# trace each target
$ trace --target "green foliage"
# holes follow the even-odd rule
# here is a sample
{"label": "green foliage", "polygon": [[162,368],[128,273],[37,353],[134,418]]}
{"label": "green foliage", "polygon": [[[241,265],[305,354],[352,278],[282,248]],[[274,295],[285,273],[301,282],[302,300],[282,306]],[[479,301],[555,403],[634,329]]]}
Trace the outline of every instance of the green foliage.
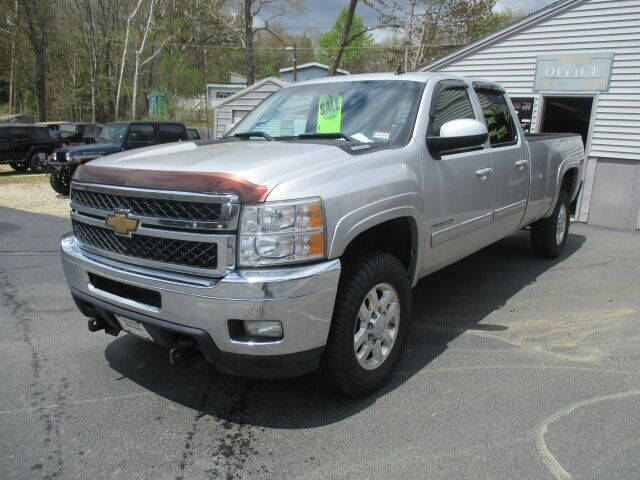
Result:
{"label": "green foliage", "polygon": [[471,30],[471,40],[475,41],[493,33],[506,27],[523,16],[521,12],[511,9],[505,9],[504,11],[498,12],[491,10],[472,23]]}
{"label": "green foliage", "polygon": [[166,91],[178,96],[193,96],[203,92],[205,80],[201,71],[189,63],[188,58],[175,52],[166,52],[163,56],[160,64],[161,78],[161,87]]}
{"label": "green foliage", "polygon": [[[342,56],[340,66],[347,67],[358,58],[367,54],[366,47],[373,46],[373,38],[367,33],[362,33],[366,28],[361,17],[355,14],[349,34],[349,38],[355,37],[346,47]],[[339,13],[331,29],[319,37],[316,53],[316,61],[331,65],[334,54],[338,49],[342,31],[346,22],[347,14],[347,8],[342,8]]]}

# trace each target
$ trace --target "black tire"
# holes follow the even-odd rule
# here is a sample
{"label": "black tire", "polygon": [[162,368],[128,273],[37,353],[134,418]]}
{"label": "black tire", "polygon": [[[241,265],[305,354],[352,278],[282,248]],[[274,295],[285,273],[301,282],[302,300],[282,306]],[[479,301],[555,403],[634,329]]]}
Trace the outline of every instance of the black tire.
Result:
{"label": "black tire", "polygon": [[53,171],[50,176],[50,183],[52,188],[58,193],[62,195],[68,196],[70,191],[70,183],[71,177],[67,172],[63,171]]}
{"label": "black tire", "polygon": [[[568,236],[570,212],[570,200],[567,192],[563,190],[560,193],[557,203],[551,216],[537,221],[531,225],[531,240],[533,249],[536,255],[545,258],[554,259],[560,256],[566,244]],[[564,225],[564,233],[562,239],[558,242],[557,236],[559,219],[564,206],[564,213],[563,217]]]}
{"label": "black tire", "polygon": [[13,170],[20,173],[26,172],[29,168],[29,163],[23,162],[19,162],[17,163],[11,163],[10,165]]}
{"label": "black tire", "polygon": [[32,173],[44,173],[46,169],[44,162],[40,159],[41,152],[37,152],[32,154],[29,160],[29,166]]}
{"label": "black tire", "polygon": [[[352,397],[361,397],[384,385],[392,373],[402,350],[411,316],[411,284],[406,270],[397,258],[387,253],[372,251],[346,257],[343,261],[343,268],[337,294],[331,326],[325,350],[322,357],[317,375],[318,380],[326,387]],[[383,361],[374,369],[366,369],[358,362],[354,348],[354,331],[362,325],[357,315],[368,293],[381,283],[391,285],[397,294],[400,310],[396,336],[389,352]]]}

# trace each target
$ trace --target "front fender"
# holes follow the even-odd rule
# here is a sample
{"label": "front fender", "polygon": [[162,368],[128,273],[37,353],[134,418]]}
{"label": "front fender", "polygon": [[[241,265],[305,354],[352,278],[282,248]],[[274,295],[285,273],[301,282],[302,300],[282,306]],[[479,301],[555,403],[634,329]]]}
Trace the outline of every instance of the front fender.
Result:
{"label": "front fender", "polygon": [[400,218],[409,218],[412,232],[412,263],[410,275],[414,285],[417,281],[417,276],[419,269],[415,267],[422,263],[422,249],[418,247],[424,243],[423,234],[424,230],[421,226],[424,215],[423,209],[424,201],[418,193],[406,193],[377,200],[343,215],[337,222],[332,236],[328,254],[330,258],[337,258],[342,255],[350,243],[359,235],[371,228],[388,221]]}

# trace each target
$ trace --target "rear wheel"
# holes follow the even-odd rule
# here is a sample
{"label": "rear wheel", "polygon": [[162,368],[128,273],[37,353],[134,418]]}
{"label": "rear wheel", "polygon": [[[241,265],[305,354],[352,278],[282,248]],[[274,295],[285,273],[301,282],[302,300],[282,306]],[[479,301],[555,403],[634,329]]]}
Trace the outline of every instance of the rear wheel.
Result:
{"label": "rear wheel", "polygon": [[563,190],[560,194],[555,209],[550,217],[539,220],[531,225],[531,234],[532,246],[536,255],[546,258],[554,259],[558,257],[562,252],[567,242],[569,226],[570,206],[570,201],[568,193]]}
{"label": "rear wheel", "polygon": [[47,169],[44,162],[45,158],[45,154],[39,152],[34,154],[30,157],[29,164],[32,173],[42,173]]}
{"label": "rear wheel", "polygon": [[12,169],[19,173],[26,172],[29,168],[29,164],[25,162],[19,162],[17,163],[11,163],[10,165]]}
{"label": "rear wheel", "polygon": [[55,171],[51,173],[50,178],[50,183],[52,188],[58,193],[64,195],[69,195],[70,187],[70,183],[71,177],[69,173],[63,170],[64,171]]}
{"label": "rear wheel", "polygon": [[402,350],[411,313],[411,286],[406,270],[396,257],[382,252],[368,252],[346,258],[343,263],[343,269],[337,295],[331,327],[325,351],[321,360],[318,377],[322,384],[341,393],[355,397],[363,396],[383,385],[391,375]]}

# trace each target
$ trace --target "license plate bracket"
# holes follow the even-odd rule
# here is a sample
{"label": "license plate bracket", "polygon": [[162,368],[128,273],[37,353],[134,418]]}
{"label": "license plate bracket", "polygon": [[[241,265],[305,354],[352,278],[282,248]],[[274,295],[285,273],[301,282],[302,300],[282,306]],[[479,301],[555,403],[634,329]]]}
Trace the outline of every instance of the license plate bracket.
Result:
{"label": "license plate bracket", "polygon": [[149,341],[154,341],[153,337],[150,334],[142,323],[125,317],[118,316],[118,321],[122,329],[127,332]]}

